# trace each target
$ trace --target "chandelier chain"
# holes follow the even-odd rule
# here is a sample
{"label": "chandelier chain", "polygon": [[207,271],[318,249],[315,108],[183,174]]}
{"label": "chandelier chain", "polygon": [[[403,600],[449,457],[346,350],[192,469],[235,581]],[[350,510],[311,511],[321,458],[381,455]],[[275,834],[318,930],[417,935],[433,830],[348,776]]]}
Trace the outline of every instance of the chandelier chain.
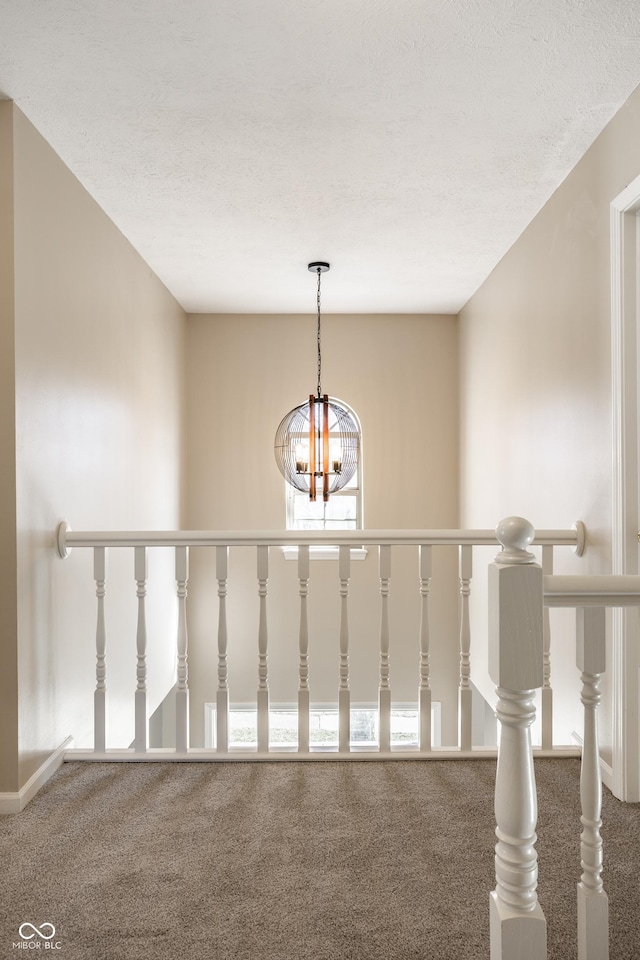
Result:
{"label": "chandelier chain", "polygon": [[319,266],[317,269],[317,358],[317,397],[321,398],[321,368],[322,364],[321,349],[321,270]]}

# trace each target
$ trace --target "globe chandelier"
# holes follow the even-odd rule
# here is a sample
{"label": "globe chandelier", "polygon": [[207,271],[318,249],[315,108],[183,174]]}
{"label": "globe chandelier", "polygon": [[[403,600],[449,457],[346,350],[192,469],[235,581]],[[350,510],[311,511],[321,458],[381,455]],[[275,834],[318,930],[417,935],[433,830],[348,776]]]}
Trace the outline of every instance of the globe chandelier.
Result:
{"label": "globe chandelier", "polygon": [[310,501],[316,501],[321,492],[324,503],[328,501],[330,495],[346,486],[355,474],[358,464],[360,436],[357,424],[347,409],[334,399],[323,393],[321,383],[322,362],[321,343],[321,276],[331,268],[328,262],[313,262],[308,264],[308,270],[317,274],[317,392],[309,395],[309,399],[286,414],[277,428],[274,446],[276,462],[287,483],[299,491],[308,493]]}

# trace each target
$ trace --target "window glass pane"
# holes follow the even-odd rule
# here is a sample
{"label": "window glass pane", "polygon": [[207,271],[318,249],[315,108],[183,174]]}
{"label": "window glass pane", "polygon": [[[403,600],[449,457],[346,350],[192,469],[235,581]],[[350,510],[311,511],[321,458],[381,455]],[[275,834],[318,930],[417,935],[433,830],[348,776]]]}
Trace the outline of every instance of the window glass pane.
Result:
{"label": "window glass pane", "polygon": [[334,521],[343,520],[356,520],[356,497],[352,495],[350,496],[341,496],[333,494],[325,505],[325,519]]}
{"label": "window glass pane", "polygon": [[296,492],[293,496],[293,513],[294,529],[322,529],[324,524],[332,529],[339,529],[342,523],[346,529],[356,528],[357,524],[357,496],[353,494],[336,493],[331,496],[328,502],[319,499],[314,502],[309,500],[308,495]]}
{"label": "window glass pane", "polygon": [[322,520],[301,520],[296,522],[293,529],[302,530],[321,530],[325,529],[325,522]]}
{"label": "window glass pane", "polygon": [[293,513],[295,521],[310,520],[324,520],[324,504],[322,499],[312,502],[307,494],[299,493],[294,493],[294,508]]}

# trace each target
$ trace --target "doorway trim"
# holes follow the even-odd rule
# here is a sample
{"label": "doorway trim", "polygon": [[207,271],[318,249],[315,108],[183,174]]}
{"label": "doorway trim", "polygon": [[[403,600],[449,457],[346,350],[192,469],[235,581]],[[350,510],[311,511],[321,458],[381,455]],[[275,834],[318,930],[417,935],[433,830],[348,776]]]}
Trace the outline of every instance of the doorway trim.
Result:
{"label": "doorway trim", "polygon": [[[638,284],[640,249],[640,175],[611,202],[610,213],[611,291],[612,449],[612,573],[617,574],[638,574],[639,484],[639,420],[638,415],[639,345]],[[638,610],[613,609],[611,663],[612,760],[610,770],[603,769],[604,780],[617,798],[631,802],[640,801],[640,742],[638,730],[640,718],[640,659],[638,653]]]}

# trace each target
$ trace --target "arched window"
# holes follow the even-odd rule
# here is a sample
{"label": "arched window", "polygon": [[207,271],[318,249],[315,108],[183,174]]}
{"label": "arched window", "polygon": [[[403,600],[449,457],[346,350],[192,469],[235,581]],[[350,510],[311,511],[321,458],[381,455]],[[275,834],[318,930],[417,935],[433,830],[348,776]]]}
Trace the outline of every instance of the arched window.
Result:
{"label": "arched window", "polygon": [[[315,501],[310,501],[308,493],[301,492],[286,482],[286,529],[291,530],[348,530],[363,529],[362,490],[362,433],[359,419],[353,409],[343,401],[336,398],[330,398],[348,411],[357,426],[358,434],[358,448],[357,467],[354,474],[344,488],[331,494],[328,501],[324,502],[320,495]],[[331,442],[331,428],[328,435]]]}

